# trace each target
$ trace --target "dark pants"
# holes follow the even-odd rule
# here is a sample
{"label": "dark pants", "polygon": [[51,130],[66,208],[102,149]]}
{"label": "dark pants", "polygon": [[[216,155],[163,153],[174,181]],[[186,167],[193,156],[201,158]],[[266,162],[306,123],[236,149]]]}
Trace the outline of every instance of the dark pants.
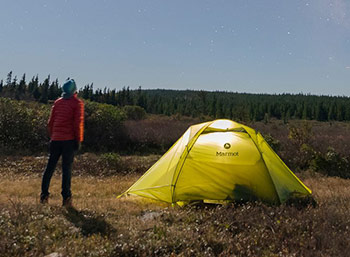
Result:
{"label": "dark pants", "polygon": [[61,193],[64,200],[71,196],[71,173],[74,156],[75,140],[69,140],[67,141],[50,141],[50,154],[47,166],[43,174],[42,180],[41,195],[41,199],[42,199],[50,195],[49,191],[50,182],[58,161],[62,154],[62,191]]}

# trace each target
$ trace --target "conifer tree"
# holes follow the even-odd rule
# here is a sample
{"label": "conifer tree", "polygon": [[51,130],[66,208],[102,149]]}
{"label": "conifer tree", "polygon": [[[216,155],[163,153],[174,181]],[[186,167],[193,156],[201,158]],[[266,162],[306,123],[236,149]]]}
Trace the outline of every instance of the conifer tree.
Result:
{"label": "conifer tree", "polygon": [[137,91],[136,101],[136,105],[141,106],[139,107],[145,108],[145,101],[144,97],[145,98],[141,88],[141,87],[140,85]]}
{"label": "conifer tree", "polygon": [[336,120],[336,107],[335,103],[331,103],[328,111],[328,121],[332,121]]}
{"label": "conifer tree", "polygon": [[26,90],[26,77],[25,73],[24,73],[17,87],[16,91],[15,98],[18,99],[22,98],[25,94]]}
{"label": "conifer tree", "polygon": [[303,104],[302,119],[305,120],[309,118],[308,106],[306,102],[303,103]]}
{"label": "conifer tree", "polygon": [[345,108],[343,104],[342,103],[337,105],[337,109],[336,120],[338,121],[342,121],[344,120]]}
{"label": "conifer tree", "polygon": [[217,108],[217,103],[216,96],[214,95],[212,100],[211,101],[209,115],[212,117],[216,117],[217,110],[216,106]]}
{"label": "conifer tree", "polygon": [[126,105],[132,105],[133,103],[130,92],[130,90],[129,85],[126,90],[126,97],[125,95],[126,99]]}
{"label": "conifer tree", "polygon": [[48,101],[48,92],[50,80],[50,76],[49,74],[48,78],[45,79],[43,83],[43,84],[40,85],[40,91],[41,95],[39,100],[41,103],[45,103],[45,105]]}
{"label": "conifer tree", "polygon": [[7,74],[6,85],[8,88],[11,86],[12,80],[12,71],[11,71]]}
{"label": "conifer tree", "polygon": [[325,108],[323,102],[319,101],[317,105],[316,114],[316,120],[321,121],[326,121],[328,117],[328,113]]}
{"label": "conifer tree", "polygon": [[56,100],[61,94],[57,78],[56,80],[51,83],[48,89],[48,100]]}
{"label": "conifer tree", "polygon": [[13,79],[12,83],[10,83],[10,90],[12,97],[14,93],[15,94],[16,94],[17,82],[18,78],[17,80],[17,76],[16,75]]}

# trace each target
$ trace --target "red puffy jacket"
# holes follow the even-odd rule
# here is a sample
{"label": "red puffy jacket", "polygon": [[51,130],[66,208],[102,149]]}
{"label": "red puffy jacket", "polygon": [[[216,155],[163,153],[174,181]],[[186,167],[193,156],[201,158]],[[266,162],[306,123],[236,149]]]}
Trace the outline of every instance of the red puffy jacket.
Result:
{"label": "red puffy jacket", "polygon": [[50,118],[48,122],[48,126],[51,140],[55,141],[72,140],[83,141],[84,127],[84,104],[81,100],[77,98],[77,94],[74,94],[73,96],[67,99],[61,98],[57,99],[54,104],[52,108]]}

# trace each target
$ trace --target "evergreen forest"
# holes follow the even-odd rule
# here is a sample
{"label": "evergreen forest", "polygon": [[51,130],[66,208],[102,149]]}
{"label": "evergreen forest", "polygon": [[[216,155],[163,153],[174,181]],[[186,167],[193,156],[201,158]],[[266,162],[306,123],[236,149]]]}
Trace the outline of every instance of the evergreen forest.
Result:
{"label": "evergreen forest", "polygon": [[[79,96],[87,100],[96,102],[109,104],[122,107],[132,105],[140,106],[148,113],[154,114],[190,116],[196,118],[226,118],[239,121],[264,121],[268,122],[271,119],[277,119],[286,122],[291,119],[316,120],[319,121],[350,121],[350,98],[345,96],[323,96],[307,94],[256,94],[220,91],[171,90],[159,89],[145,90],[140,87],[132,90],[128,87],[122,87],[121,89],[97,88],[95,90],[93,83],[86,85],[78,91]],[[49,76],[40,82],[37,74],[28,81],[25,74],[19,79],[10,71],[5,80],[0,80],[0,96],[18,100],[31,100],[43,103],[49,103],[61,96],[62,89],[57,79],[53,80]]]}

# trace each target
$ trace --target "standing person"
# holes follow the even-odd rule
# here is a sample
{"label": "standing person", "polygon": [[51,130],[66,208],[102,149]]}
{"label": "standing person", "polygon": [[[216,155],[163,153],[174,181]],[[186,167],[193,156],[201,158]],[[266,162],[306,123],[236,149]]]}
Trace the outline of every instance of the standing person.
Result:
{"label": "standing person", "polygon": [[50,117],[48,123],[48,127],[50,139],[50,154],[46,169],[43,174],[42,180],[40,200],[41,203],[48,203],[50,182],[60,156],[62,156],[62,189],[61,193],[63,198],[63,206],[68,207],[72,207],[71,180],[71,173],[74,156],[74,152],[80,149],[81,143],[83,141],[84,125],[84,104],[77,96],[77,89],[75,81],[72,79],[68,79],[62,87],[63,91],[62,97],[56,100],[52,108]]}

